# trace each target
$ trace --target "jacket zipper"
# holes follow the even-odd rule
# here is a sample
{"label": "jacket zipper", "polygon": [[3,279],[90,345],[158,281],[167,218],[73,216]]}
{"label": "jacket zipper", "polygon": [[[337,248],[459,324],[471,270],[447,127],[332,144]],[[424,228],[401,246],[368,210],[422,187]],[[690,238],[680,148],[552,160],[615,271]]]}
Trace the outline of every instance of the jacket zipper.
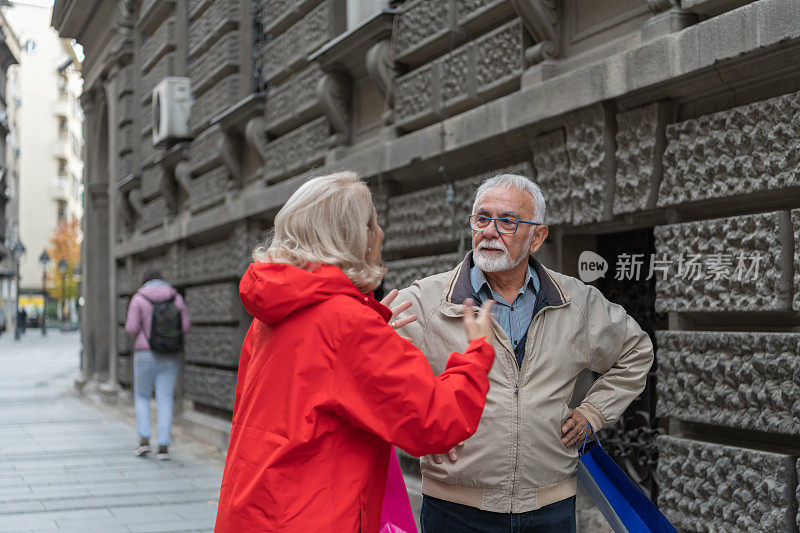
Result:
{"label": "jacket zipper", "polygon": [[[518,368],[515,361],[514,367],[516,372],[514,393],[516,404],[516,423],[514,439],[515,444],[513,468],[512,473],[512,482],[510,502],[510,513],[513,514],[514,510],[514,498],[518,474],[519,456],[520,428],[520,420],[519,380],[523,370],[525,370],[530,363],[530,358],[524,358],[522,367]],[[569,302],[565,302],[558,306],[546,306],[539,310],[533,318],[529,327],[529,332],[538,317],[546,310],[564,307]]]}

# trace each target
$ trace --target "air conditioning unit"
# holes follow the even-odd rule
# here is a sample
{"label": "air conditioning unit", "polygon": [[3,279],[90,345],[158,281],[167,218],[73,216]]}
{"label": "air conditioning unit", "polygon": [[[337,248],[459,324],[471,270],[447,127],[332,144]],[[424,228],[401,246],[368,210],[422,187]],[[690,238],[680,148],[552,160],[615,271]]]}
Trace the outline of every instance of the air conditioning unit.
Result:
{"label": "air conditioning unit", "polygon": [[153,90],[153,99],[152,103],[153,113],[153,145],[158,145],[169,140],[174,141],[189,138],[189,116],[192,103],[192,98],[189,77],[165,77]]}

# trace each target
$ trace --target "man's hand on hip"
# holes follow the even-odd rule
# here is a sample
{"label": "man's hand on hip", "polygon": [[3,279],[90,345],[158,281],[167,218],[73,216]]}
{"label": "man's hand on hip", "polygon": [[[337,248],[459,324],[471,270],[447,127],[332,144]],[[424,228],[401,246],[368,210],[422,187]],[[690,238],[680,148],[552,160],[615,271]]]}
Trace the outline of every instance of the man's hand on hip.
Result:
{"label": "man's hand on hip", "polygon": [[586,418],[580,412],[573,409],[569,409],[569,416],[562,426],[562,442],[568,447],[572,447],[584,439],[592,434],[590,426]]}
{"label": "man's hand on hip", "polygon": [[[458,458],[457,452],[457,448],[462,448],[465,442],[462,441],[451,449],[447,454],[451,462],[455,462]],[[442,464],[444,460],[444,454],[435,454],[431,456],[436,464]]]}

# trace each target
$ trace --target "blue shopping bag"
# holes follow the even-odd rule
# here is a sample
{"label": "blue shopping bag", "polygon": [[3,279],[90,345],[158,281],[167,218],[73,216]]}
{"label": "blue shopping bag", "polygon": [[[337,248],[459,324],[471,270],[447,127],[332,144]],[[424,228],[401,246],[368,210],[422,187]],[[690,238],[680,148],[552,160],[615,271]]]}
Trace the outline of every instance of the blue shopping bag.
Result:
{"label": "blue shopping bag", "polygon": [[578,464],[578,479],[612,528],[616,533],[643,532],[678,533],[675,528],[641,490],[606,453],[598,441],[584,442]]}

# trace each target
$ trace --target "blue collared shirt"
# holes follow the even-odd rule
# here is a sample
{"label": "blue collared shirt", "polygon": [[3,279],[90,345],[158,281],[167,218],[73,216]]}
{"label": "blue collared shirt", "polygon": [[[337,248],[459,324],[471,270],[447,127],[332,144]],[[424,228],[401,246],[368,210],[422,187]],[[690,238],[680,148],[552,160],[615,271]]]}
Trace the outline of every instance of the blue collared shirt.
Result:
{"label": "blue collared shirt", "polygon": [[520,341],[524,338],[533,317],[538,292],[540,288],[540,280],[534,269],[529,265],[527,271],[525,281],[511,304],[499,294],[492,290],[487,281],[484,274],[477,266],[473,265],[470,271],[470,277],[473,290],[481,302],[491,299],[497,301],[492,310],[494,317],[508,336],[515,350],[515,352]]}

